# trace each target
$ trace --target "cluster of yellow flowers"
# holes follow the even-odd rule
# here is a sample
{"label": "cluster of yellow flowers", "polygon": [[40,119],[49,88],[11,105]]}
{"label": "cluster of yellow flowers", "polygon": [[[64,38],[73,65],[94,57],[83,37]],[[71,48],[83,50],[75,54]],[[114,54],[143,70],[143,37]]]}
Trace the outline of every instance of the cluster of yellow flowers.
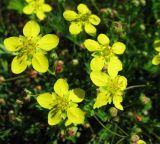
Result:
{"label": "cluster of yellow flowers", "polygon": [[154,42],[154,46],[155,50],[159,53],[158,54],[154,56],[152,60],[152,64],[157,65],[159,65],[160,63],[160,38],[159,40],[155,40]]}
{"label": "cluster of yellow flowers", "polygon": [[[84,45],[91,53],[92,51],[92,56],[94,57],[91,61],[90,65],[91,69],[90,77],[92,81],[95,85],[99,87],[99,91],[98,92],[96,101],[94,105],[94,108],[98,108],[105,105],[110,104],[113,100],[113,103],[117,109],[123,110],[121,103],[123,99],[122,96],[125,89],[127,85],[127,79],[123,76],[118,75],[118,72],[122,70],[122,64],[120,60],[118,59],[117,55],[119,55],[123,54],[126,48],[125,44],[121,42],[116,42],[111,46],[109,45],[110,41],[108,37],[104,34],[99,34],[97,38],[97,41],[90,39],[85,40]],[[104,69],[108,69],[106,73]]]}
{"label": "cluster of yellow flowers", "polygon": [[[92,81],[95,85],[99,87],[99,92],[98,92],[96,101],[93,108],[98,108],[112,102],[113,100],[113,103],[117,109],[123,110],[121,103],[123,99],[122,96],[125,89],[127,85],[127,79],[123,76],[118,75],[118,72],[122,70],[122,64],[117,55],[123,54],[126,48],[125,44],[121,42],[115,42],[111,47],[109,38],[104,34],[98,34],[97,41],[90,39],[85,40],[84,44],[87,49],[91,52],[93,57],[94,57],[91,61],[90,65],[92,72],[90,73],[90,77]],[[13,73],[18,74],[23,72],[28,66],[32,65],[35,70],[39,72],[43,73],[47,72],[49,65],[47,57],[45,55],[47,52],[57,47],[59,41],[59,37],[54,34],[47,34],[43,36],[39,34],[40,32],[40,26],[36,21],[32,20],[25,24],[23,31],[24,36],[20,35],[19,37],[14,36],[5,39],[4,42],[5,47],[8,51],[12,52],[15,56],[11,64],[11,69]],[[54,85],[54,93],[46,93],[40,94],[37,98],[38,103],[43,107],[49,109],[50,111],[48,115],[48,122],[50,125],[54,125],[58,124],[61,120],[65,120],[67,118],[65,125],[76,124],[83,124],[84,122],[85,113],[79,108],[77,103],[79,103],[83,101],[86,92],[82,89],[78,88],[70,90],[68,84],[65,79],[59,78]],[[71,22],[69,29],[70,33],[76,35],[80,33],[84,29],[86,33],[92,36],[96,35],[97,31],[94,25],[98,25],[101,21],[99,17],[91,13],[88,7],[84,4],[79,4],[77,8],[78,13],[71,10],[67,10],[62,14],[66,20]],[[44,12],[48,12],[52,10],[51,5],[45,4],[44,0],[25,0],[29,4],[24,7],[23,11],[27,14],[36,14],[39,19],[42,20],[46,17]],[[107,67],[107,71],[103,70]]]}

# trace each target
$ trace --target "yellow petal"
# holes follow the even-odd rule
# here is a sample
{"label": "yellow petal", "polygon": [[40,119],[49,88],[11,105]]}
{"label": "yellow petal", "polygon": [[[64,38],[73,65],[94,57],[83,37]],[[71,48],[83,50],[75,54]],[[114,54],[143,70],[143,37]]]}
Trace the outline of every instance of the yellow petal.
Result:
{"label": "yellow petal", "polygon": [[65,123],[65,125],[66,127],[72,124],[72,122],[71,121],[67,119]]}
{"label": "yellow petal", "polygon": [[160,63],[160,55],[159,54],[155,56],[154,56],[152,60],[152,64],[157,65],[159,65]]}
{"label": "yellow petal", "polygon": [[83,101],[85,95],[85,91],[83,89],[77,88],[72,90],[71,89],[69,96],[69,100],[74,101],[72,102],[78,103],[82,101]]}
{"label": "yellow petal", "polygon": [[92,14],[91,16],[90,14],[89,21],[89,22],[93,24],[94,25],[98,25],[99,24],[101,20],[100,19],[97,15]]}
{"label": "yellow petal", "polygon": [[55,82],[54,86],[54,90],[56,93],[58,95],[62,97],[68,94],[69,87],[67,82],[65,82],[67,81],[63,79],[59,79]]}
{"label": "yellow petal", "polygon": [[39,72],[44,73],[48,70],[49,64],[48,65],[48,60],[45,56],[45,55],[39,52],[39,53],[34,54],[33,58],[32,59],[32,65],[35,70]]}
{"label": "yellow petal", "polygon": [[96,71],[101,71],[103,69],[105,60],[104,57],[96,57],[92,59],[90,64],[91,70]]}
{"label": "yellow petal", "polygon": [[29,3],[35,0],[24,0],[28,3]]}
{"label": "yellow petal", "polygon": [[120,95],[116,96],[113,96],[113,103],[117,109],[122,110],[123,110],[123,106],[121,104],[122,100],[122,96],[118,96]]}
{"label": "yellow petal", "polygon": [[117,76],[118,72],[122,70],[122,64],[120,60],[116,57],[112,57],[109,62],[108,65],[108,74],[113,78]]}
{"label": "yellow petal", "polygon": [[84,41],[84,45],[89,51],[93,52],[94,51],[98,51],[102,50],[102,49],[98,42],[91,39],[88,39]]}
{"label": "yellow petal", "polygon": [[34,8],[33,5],[30,4],[28,5],[23,8],[23,12],[26,14],[32,14],[34,12]]}
{"label": "yellow petal", "polygon": [[76,19],[77,17],[77,13],[74,11],[70,10],[66,10],[65,12],[64,10],[63,17],[68,21],[72,21]]}
{"label": "yellow petal", "polygon": [[156,51],[160,52],[160,40],[155,40],[154,43],[154,47]]}
{"label": "yellow petal", "polygon": [[95,36],[97,31],[95,27],[90,23],[85,23],[85,27],[84,28],[87,34],[92,35],[90,36]]}
{"label": "yellow petal", "polygon": [[99,34],[97,39],[100,44],[105,45],[109,45],[110,41],[108,37],[109,36],[107,36],[104,34]]}
{"label": "yellow petal", "polygon": [[123,54],[126,48],[125,44],[124,44],[121,42],[116,42],[112,45],[112,49],[115,54]]}
{"label": "yellow petal", "polygon": [[48,51],[56,47],[57,47],[58,43],[59,43],[59,39],[56,35],[52,34],[48,34],[44,36],[38,41],[37,45],[38,43],[38,47],[46,51]]}
{"label": "yellow petal", "polygon": [[62,119],[61,115],[61,111],[55,110],[51,110],[48,114],[48,124],[51,125],[55,125],[59,123]]}
{"label": "yellow petal", "polygon": [[20,42],[18,37],[8,37],[10,38],[6,38],[4,41],[4,44],[5,48],[9,51],[15,51],[19,50],[18,46],[20,45]]}
{"label": "yellow petal", "polygon": [[84,115],[85,113],[80,109],[75,107],[71,107],[67,109],[67,114],[69,121],[73,122],[71,123],[79,124],[83,124],[84,122]]}
{"label": "yellow petal", "polygon": [[52,8],[49,4],[43,4],[42,7],[43,11],[45,12],[49,12],[53,9]]}
{"label": "yellow petal", "polygon": [[77,9],[79,13],[83,14],[90,13],[90,11],[87,6],[88,5],[86,5],[82,3],[78,5]]}
{"label": "yellow petal", "polygon": [[11,69],[13,73],[18,74],[23,72],[27,67],[27,62],[26,57],[20,57],[16,56],[16,58],[15,56],[11,64]]}
{"label": "yellow petal", "polygon": [[48,109],[51,109],[55,103],[55,99],[57,98],[53,97],[50,93],[42,93],[44,94],[40,94],[37,98],[37,101],[41,107]]}
{"label": "yellow petal", "polygon": [[121,90],[125,90],[127,85],[127,79],[123,76],[119,76],[118,79],[118,86]]}
{"label": "yellow petal", "polygon": [[23,30],[23,34],[27,37],[34,37],[38,36],[39,32],[40,32],[40,28],[37,22],[36,22],[32,20],[28,22],[27,22],[24,27]]}
{"label": "yellow petal", "polygon": [[75,35],[79,34],[82,30],[82,24],[79,22],[71,22],[71,25],[69,26],[69,30],[71,34]]}
{"label": "yellow petal", "polygon": [[105,105],[107,105],[108,102],[108,98],[105,93],[98,93],[95,104],[94,105],[94,109],[97,108],[101,107]]}
{"label": "yellow petal", "polygon": [[90,77],[93,83],[97,86],[106,86],[107,83],[109,79],[109,77],[106,73],[98,71],[93,71],[90,73]]}
{"label": "yellow petal", "polygon": [[142,140],[138,140],[137,144],[146,144],[146,142]]}
{"label": "yellow petal", "polygon": [[36,12],[36,16],[40,19],[38,20],[44,20],[46,16],[44,12],[45,11],[39,10]]}

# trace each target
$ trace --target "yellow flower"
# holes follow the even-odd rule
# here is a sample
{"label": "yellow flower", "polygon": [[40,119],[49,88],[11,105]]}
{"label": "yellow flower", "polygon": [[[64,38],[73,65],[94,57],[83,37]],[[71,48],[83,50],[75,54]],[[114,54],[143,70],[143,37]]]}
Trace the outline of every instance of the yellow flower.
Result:
{"label": "yellow flower", "polygon": [[29,4],[27,5],[23,8],[23,12],[26,14],[30,15],[31,14],[36,14],[36,15],[40,20],[44,20],[45,16],[46,18],[45,12],[49,12],[53,9],[52,8],[50,5],[46,4],[44,0],[27,0],[25,1]]}
{"label": "yellow flower", "polygon": [[142,140],[138,140],[137,144],[146,144],[146,142]]}
{"label": "yellow flower", "polygon": [[125,44],[124,44],[121,42],[116,42],[111,46],[109,45],[110,41],[108,37],[104,34],[99,34],[97,38],[98,41],[97,41],[90,39],[85,40],[84,44],[87,49],[92,52],[94,53],[92,55],[95,57],[91,60],[91,64],[90,65],[92,70],[95,71],[101,71],[104,66],[107,66],[109,75],[113,77],[115,77],[118,73],[118,71],[122,70],[122,64],[121,62],[116,55],[120,55],[123,54],[126,48]]}
{"label": "yellow flower", "polygon": [[108,102],[110,104],[113,100],[113,103],[117,109],[123,110],[123,108],[121,104],[122,100],[123,100],[122,96],[125,89],[127,85],[127,79],[123,76],[117,75],[117,76],[113,78],[106,74],[106,73],[99,71],[92,71],[90,75],[90,77],[92,81],[95,85],[99,87],[100,92],[98,93],[96,101],[94,105],[94,108],[98,108],[102,106],[107,105]]}
{"label": "yellow flower", "polygon": [[70,123],[79,124],[83,124],[84,122],[84,112],[79,108],[77,103],[83,101],[85,95],[85,91],[79,88],[74,89],[70,90],[69,89],[68,83],[63,79],[58,79],[54,85],[54,91],[52,94],[48,93],[46,93],[42,94],[37,97],[37,100],[41,107],[43,107],[50,110],[50,111],[48,114],[48,121],[49,125],[55,125],[59,123],[62,119],[66,119],[67,116],[68,118],[65,124],[66,126],[72,124]]}
{"label": "yellow flower", "polygon": [[56,35],[52,34],[47,34],[44,36],[39,35],[40,31],[40,26],[34,21],[30,21],[26,23],[23,29],[23,32],[24,36],[21,35],[18,37],[13,36],[13,37],[6,38],[4,41],[5,48],[9,51],[13,52],[16,55],[13,60],[11,64],[11,69],[13,73],[18,74],[24,71],[27,67],[27,66],[32,64],[33,68],[39,72],[43,73],[47,71],[49,66],[48,61],[48,60],[45,55],[46,53],[57,46],[59,42],[59,38]]}
{"label": "yellow flower", "polygon": [[159,52],[158,54],[154,56],[152,60],[152,64],[157,65],[159,65],[160,63],[160,40],[155,40],[154,42],[154,46],[155,50]]}
{"label": "yellow flower", "polygon": [[64,11],[63,15],[66,20],[71,22],[71,24],[69,28],[70,33],[74,35],[77,35],[84,29],[86,33],[87,33],[92,36],[96,35],[96,31],[97,31],[95,27],[94,26],[94,25],[98,25],[99,24],[101,20],[100,19],[97,15],[91,14],[91,12],[87,6],[84,4],[82,3],[77,6],[78,13],[74,12],[76,11],[68,10]]}

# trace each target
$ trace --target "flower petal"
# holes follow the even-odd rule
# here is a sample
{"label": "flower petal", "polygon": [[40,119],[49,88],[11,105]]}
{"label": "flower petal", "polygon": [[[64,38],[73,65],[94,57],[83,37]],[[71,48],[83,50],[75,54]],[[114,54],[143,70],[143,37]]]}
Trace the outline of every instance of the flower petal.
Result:
{"label": "flower petal", "polygon": [[86,5],[82,3],[78,5],[77,8],[78,12],[82,14],[90,13],[90,11],[88,7],[86,6],[88,5]]}
{"label": "flower petal", "polygon": [[69,96],[69,100],[74,101],[72,102],[78,103],[82,101],[83,101],[85,95],[85,91],[83,89],[77,88],[72,90],[71,89]]}
{"label": "flower petal", "polygon": [[92,59],[90,64],[91,70],[96,71],[101,71],[103,69],[105,60],[104,57],[96,57]]}
{"label": "flower petal", "polygon": [[30,4],[28,5],[23,8],[23,12],[26,14],[32,14],[34,12],[34,8],[33,5]]}
{"label": "flower petal", "polygon": [[146,144],[146,142],[142,140],[138,140],[137,143],[138,144]]}
{"label": "flower petal", "polygon": [[92,14],[91,16],[90,14],[89,21],[89,22],[93,24],[94,25],[98,25],[99,24],[101,20],[100,19],[97,15]]}
{"label": "flower petal", "polygon": [[156,51],[160,52],[160,40],[155,40],[154,43],[154,47]]}
{"label": "flower petal", "polygon": [[152,64],[157,65],[159,65],[160,63],[160,54],[159,54],[155,56],[154,56],[152,60]]}
{"label": "flower petal", "polygon": [[54,90],[56,93],[58,95],[62,97],[65,95],[67,95],[69,89],[68,82],[67,84],[66,80],[62,79],[58,79],[55,83],[54,86]]}
{"label": "flower petal", "polygon": [[69,121],[73,122],[71,123],[79,124],[83,124],[84,122],[84,117],[85,113],[79,108],[73,107],[71,107],[67,109],[67,114]]}
{"label": "flower petal", "polygon": [[70,10],[66,10],[65,12],[64,10],[63,17],[68,21],[72,21],[76,19],[78,14],[74,11]]}
{"label": "flower petal", "polygon": [[123,76],[119,76],[118,79],[118,86],[121,90],[125,90],[127,85],[127,79]]}
{"label": "flower petal", "polygon": [[51,109],[55,103],[56,97],[51,95],[50,93],[42,93],[44,94],[40,94],[37,98],[37,101],[41,107],[48,109]]}
{"label": "flower petal", "polygon": [[109,37],[104,34],[99,34],[97,39],[100,44],[105,45],[109,45],[110,41],[110,39],[108,38]]}
{"label": "flower petal", "polygon": [[56,35],[52,34],[48,34],[44,36],[38,41],[37,45],[38,43],[39,47],[40,48],[46,51],[49,51],[54,48],[57,47],[58,43],[59,43],[59,39]]}
{"label": "flower petal", "polygon": [[29,3],[35,0],[24,0],[28,3]]}
{"label": "flower petal", "polygon": [[21,57],[15,56],[17,57],[14,57],[13,61],[12,59],[11,68],[12,72],[16,74],[22,73],[27,67],[27,62],[26,57]]}
{"label": "flower petal", "polygon": [[116,95],[118,96],[113,96],[113,103],[117,109],[122,110],[123,110],[123,106],[121,104],[122,100],[123,100],[122,96]]}
{"label": "flower petal", "polygon": [[39,19],[40,20],[44,20],[46,16],[44,12],[45,11],[38,10],[36,13],[36,15]]}
{"label": "flower petal", "polygon": [[82,24],[79,22],[71,22],[71,25],[69,26],[69,30],[71,34],[75,35],[79,34],[82,30]]}
{"label": "flower petal", "polygon": [[66,127],[72,124],[72,122],[71,121],[67,119],[65,123],[65,125]]}
{"label": "flower petal", "polygon": [[95,36],[97,31],[95,27],[90,23],[85,23],[84,30],[85,28],[86,33],[92,36]]}
{"label": "flower petal", "polygon": [[120,60],[116,57],[115,56],[111,58],[108,64],[108,74],[113,78],[117,76],[118,72],[122,70],[122,64]]}
{"label": "flower petal", "polygon": [[105,93],[98,93],[96,100],[96,101],[93,108],[95,109],[96,108],[103,107],[101,106],[107,105],[108,101],[108,98]]}
{"label": "flower petal", "polygon": [[39,52],[39,53],[34,54],[32,60],[32,65],[35,70],[39,72],[44,73],[48,70],[49,64],[48,65],[48,60],[45,55]]}
{"label": "flower petal", "polygon": [[90,39],[88,39],[84,41],[84,45],[88,50],[92,52],[96,51],[100,51],[102,49],[98,42],[94,40]]}
{"label": "flower petal", "polygon": [[36,22],[32,20],[28,22],[27,22],[24,27],[23,30],[23,34],[27,37],[35,37],[39,34],[40,30],[40,27],[37,22]]}
{"label": "flower petal", "polygon": [[48,114],[48,124],[51,125],[55,125],[59,123],[62,119],[61,115],[61,111],[53,110],[51,110]]}
{"label": "flower petal", "polygon": [[42,7],[43,11],[45,12],[49,12],[53,9],[52,8],[49,4],[43,4]]}
{"label": "flower petal", "polygon": [[4,44],[5,48],[9,51],[14,51],[12,52],[19,50],[18,47],[20,44],[19,38],[17,37],[8,37],[10,38],[6,38],[4,41]]}
{"label": "flower petal", "polygon": [[105,86],[107,83],[109,79],[109,77],[106,73],[98,71],[93,71],[90,73],[90,77],[93,83],[97,86]]}
{"label": "flower petal", "polygon": [[111,48],[115,54],[119,54],[119,55],[124,53],[125,49],[126,49],[126,45],[121,42],[115,42],[112,46],[112,48]]}

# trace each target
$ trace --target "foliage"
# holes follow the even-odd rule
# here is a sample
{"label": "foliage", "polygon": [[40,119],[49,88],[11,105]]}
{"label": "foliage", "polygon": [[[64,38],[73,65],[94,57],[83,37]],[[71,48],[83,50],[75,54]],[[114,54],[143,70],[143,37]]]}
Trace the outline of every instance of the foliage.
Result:
{"label": "foliage", "polygon": [[[72,1],[62,0],[46,0],[45,3],[48,7],[41,14],[33,13],[24,14],[24,7],[33,0],[1,0],[0,3],[0,122],[0,142],[7,144],[31,143],[30,144],[76,143],[97,144],[101,143],[110,144],[138,144],[144,143],[151,144],[160,144],[160,117],[159,113],[160,105],[159,89],[160,81],[160,70],[158,65],[152,64],[159,64],[159,54],[155,51],[159,51],[160,27],[160,3],[156,0],[84,0],[76,0]],[[37,65],[45,60],[41,57],[32,69],[31,65],[31,60],[33,55],[27,56],[27,63],[20,74],[14,74],[11,69],[12,60],[15,54],[12,47],[6,45],[17,44],[17,42],[10,41],[8,44],[4,41],[11,37],[24,38],[22,30],[28,21],[37,23],[42,35],[35,35],[42,39],[50,33],[52,46],[46,47],[46,39],[41,42],[41,48],[48,65],[44,72],[40,69],[46,64]],[[58,80],[63,80],[66,79],[70,87],[69,93],[72,93],[71,103],[76,106],[69,111],[63,111],[65,115],[61,115],[64,120],[66,113],[70,113],[67,116],[73,123],[65,127],[63,120],[56,125],[52,126],[48,125],[48,111],[42,108],[37,102],[39,96],[47,93],[48,98],[53,93],[53,87]],[[103,44],[106,49],[112,50],[112,55],[107,55],[107,62],[100,48]],[[106,99],[106,93],[113,97],[114,93],[119,94],[118,100],[113,101]],[[87,11],[89,11],[89,17],[83,21],[83,15]],[[78,22],[80,26],[75,25],[75,20],[74,15],[79,16]],[[76,8],[80,3],[84,3],[83,8]],[[116,86],[120,78],[121,87]],[[81,91],[82,97],[75,90]],[[30,28],[27,29],[28,35],[33,34],[28,32]],[[114,60],[110,61],[110,57],[114,57]],[[58,88],[61,88],[63,84],[59,84]],[[16,65],[16,70],[21,68]],[[112,67],[113,63],[117,67]],[[73,118],[78,117],[78,121]],[[88,24],[89,18],[92,19]],[[84,26],[87,20],[86,28]],[[84,8],[85,4],[88,8]],[[97,38],[100,34],[101,38]],[[57,90],[54,90],[58,95]],[[156,56],[156,63],[154,59]]]}

